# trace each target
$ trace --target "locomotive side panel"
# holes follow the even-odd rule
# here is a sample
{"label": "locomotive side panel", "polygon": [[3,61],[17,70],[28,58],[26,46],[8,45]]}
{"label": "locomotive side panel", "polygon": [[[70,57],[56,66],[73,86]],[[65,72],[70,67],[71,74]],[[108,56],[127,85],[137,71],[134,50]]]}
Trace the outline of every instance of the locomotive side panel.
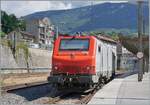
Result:
{"label": "locomotive side panel", "polygon": [[107,72],[108,68],[107,65],[108,67],[108,45],[107,47],[106,43],[104,43],[103,50],[103,56],[102,54],[103,58],[103,76],[107,76]]}
{"label": "locomotive side panel", "polygon": [[113,55],[113,62],[112,60],[113,65],[113,69],[115,69],[116,71],[117,67],[117,51],[116,47],[117,49],[116,45],[112,44],[111,47],[111,48]]}
{"label": "locomotive side panel", "polygon": [[108,78],[112,77],[114,72],[115,72],[116,68],[117,59],[116,50],[116,46],[114,44],[108,43],[107,44],[108,48],[109,46],[108,57],[108,69],[109,67],[108,72]]}
{"label": "locomotive side panel", "polygon": [[97,83],[103,72],[102,69],[102,44],[100,40],[97,40],[95,37],[96,42],[95,51],[96,49],[95,57],[96,55],[95,59],[96,63],[95,64],[95,68],[97,80]]}
{"label": "locomotive side panel", "polygon": [[113,71],[112,66],[112,59],[113,59],[112,55],[112,51],[109,45],[108,56],[108,77],[109,79],[112,75],[112,69]]}
{"label": "locomotive side panel", "polygon": [[100,55],[102,55],[101,48],[102,45],[99,40],[96,39],[96,46],[95,47],[96,51],[96,55],[94,56],[96,56],[95,61],[96,59],[96,66],[95,64],[96,68],[95,71],[96,69],[96,74],[97,72],[99,76],[100,72],[102,72],[101,66],[102,66],[101,62],[102,64],[101,59],[102,56]]}
{"label": "locomotive side panel", "polygon": [[115,46],[114,46],[111,44],[97,39],[96,48],[97,49],[96,52],[96,72],[99,77],[101,76],[105,77],[109,79],[111,76],[112,78],[112,74],[115,69],[116,65],[115,67],[116,63],[116,55]]}
{"label": "locomotive side panel", "polygon": [[111,69],[112,71],[111,67],[112,57],[111,59],[112,55],[111,54],[110,55],[111,51],[108,45],[100,40],[97,40],[96,50],[97,48],[96,53],[96,72],[100,79],[100,76],[107,77],[109,77],[111,73],[109,72],[112,72]]}

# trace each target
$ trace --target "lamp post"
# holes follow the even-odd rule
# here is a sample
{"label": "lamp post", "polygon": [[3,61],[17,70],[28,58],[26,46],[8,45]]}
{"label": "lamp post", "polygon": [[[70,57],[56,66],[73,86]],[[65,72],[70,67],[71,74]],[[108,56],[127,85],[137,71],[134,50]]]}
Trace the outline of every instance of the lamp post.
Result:
{"label": "lamp post", "polygon": [[[58,26],[59,25],[51,25],[55,28],[53,29],[56,29],[56,33],[54,37],[54,41],[58,38],[59,34],[59,30],[60,30]],[[66,22],[60,22],[60,25],[62,25],[62,28],[65,23]]]}
{"label": "lamp post", "polygon": [[56,39],[57,39],[59,35],[58,36],[59,32],[58,30],[59,30],[58,26],[56,26],[56,27]]}
{"label": "lamp post", "polygon": [[[143,49],[142,46],[143,48],[142,43],[142,30],[143,26],[142,28],[143,24],[142,26],[143,22],[143,18],[142,9],[142,5],[143,1],[137,1],[138,5],[138,31],[139,45],[139,51],[137,55],[140,54],[142,55],[143,53]],[[138,81],[142,81],[143,75],[143,57],[139,58],[139,68],[138,77]]]}
{"label": "lamp post", "polygon": [[58,36],[58,26],[53,25],[51,26],[55,29],[54,30],[56,29],[56,33],[53,37],[54,42],[57,38]]}
{"label": "lamp post", "polygon": [[[2,85],[3,79],[2,81],[3,78],[2,77],[1,66],[0,67],[0,97],[2,93]],[[2,56],[1,58],[2,54],[1,52],[2,48],[2,45],[0,45],[0,65],[1,65],[2,59],[1,60]],[[0,21],[0,23],[0,29],[1,31],[1,27],[2,25]],[[0,43],[1,41],[1,35],[0,37]]]}
{"label": "lamp post", "polygon": [[[150,57],[149,57],[149,60],[146,61],[148,62],[148,70],[147,71],[150,72]],[[149,30],[149,45],[150,45],[150,30]],[[150,55],[150,46],[149,46],[149,55]],[[150,14],[150,8],[149,8],[149,14]],[[150,2],[149,2],[149,7],[150,7]],[[150,21],[149,21],[149,25],[150,25]],[[150,27],[150,26],[149,27]]]}
{"label": "lamp post", "polygon": [[66,22],[60,22],[61,30],[62,35],[63,34],[63,30],[62,30],[65,23]]}

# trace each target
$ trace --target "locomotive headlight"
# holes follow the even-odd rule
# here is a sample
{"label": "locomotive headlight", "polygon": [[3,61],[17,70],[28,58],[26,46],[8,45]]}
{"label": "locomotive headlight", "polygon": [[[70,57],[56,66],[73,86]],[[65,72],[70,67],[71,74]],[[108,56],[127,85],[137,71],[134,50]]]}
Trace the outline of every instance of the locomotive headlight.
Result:
{"label": "locomotive headlight", "polygon": [[86,70],[90,70],[91,68],[92,67],[88,66],[87,65]]}
{"label": "locomotive headlight", "polygon": [[95,68],[95,66],[86,66],[86,70],[94,70]]}
{"label": "locomotive headlight", "polygon": [[54,70],[58,70],[58,66],[54,66]]}
{"label": "locomotive headlight", "polygon": [[58,70],[58,67],[56,66],[53,67],[55,68],[53,69]]}

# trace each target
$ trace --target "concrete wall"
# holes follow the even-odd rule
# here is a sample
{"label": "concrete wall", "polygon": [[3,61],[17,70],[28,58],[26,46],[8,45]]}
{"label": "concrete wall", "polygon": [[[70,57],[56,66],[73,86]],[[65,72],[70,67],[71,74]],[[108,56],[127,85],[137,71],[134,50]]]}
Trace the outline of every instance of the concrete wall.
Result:
{"label": "concrete wall", "polygon": [[120,57],[121,60],[120,65],[120,69],[133,71],[137,70],[137,62],[138,62],[136,57],[132,56],[127,56],[127,54],[122,54],[121,59]]}
{"label": "concrete wall", "polygon": [[51,64],[51,58],[52,52],[47,50],[35,49],[33,49],[29,48],[30,54],[30,67],[34,68],[35,67],[39,67],[50,68]]}
{"label": "concrete wall", "polygon": [[0,44],[0,68],[17,68],[18,66],[13,56],[10,48],[6,46],[1,46]]}
{"label": "concrete wall", "polygon": [[17,54],[16,62],[19,68],[26,68],[27,66],[27,61],[25,59],[24,51],[21,49],[20,48]]}
{"label": "concrete wall", "polygon": [[[10,48],[6,46],[0,46],[0,68],[27,68],[27,63],[24,56],[23,50],[20,49],[18,53],[17,52],[17,57],[18,58],[14,59],[12,52]],[[51,66],[51,54],[53,53],[47,50],[35,49],[33,49],[29,48],[29,51],[30,55],[28,60],[29,68],[50,68]],[[14,73],[19,72],[17,73],[26,72],[25,70],[4,70],[8,73]],[[46,71],[44,70],[39,70],[41,69],[37,70],[37,72],[45,71],[44,72]],[[32,71],[35,72],[36,72],[36,70]]]}

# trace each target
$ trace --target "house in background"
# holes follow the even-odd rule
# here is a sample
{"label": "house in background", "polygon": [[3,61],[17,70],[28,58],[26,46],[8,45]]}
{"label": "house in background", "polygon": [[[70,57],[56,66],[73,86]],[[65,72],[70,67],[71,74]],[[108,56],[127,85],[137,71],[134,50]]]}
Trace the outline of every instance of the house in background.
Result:
{"label": "house in background", "polygon": [[131,52],[121,44],[122,43],[118,41],[117,48],[117,58],[118,56],[117,62],[117,66],[118,68],[116,69],[121,70],[135,70],[136,72],[137,66],[137,60],[138,60],[136,56],[136,55]]}
{"label": "house in background", "polygon": [[10,32],[7,36],[7,39],[10,40],[14,41],[12,40],[14,40],[18,42],[22,41],[30,43],[33,43],[35,39],[34,35],[31,34],[27,32],[23,31],[14,31]]}
{"label": "house in background", "polygon": [[51,46],[53,44],[51,43],[53,39],[54,26],[50,20],[50,19],[46,17],[42,19],[27,20],[26,23],[26,32],[31,33],[35,38],[35,43],[37,43],[41,45]]}
{"label": "house in background", "polygon": [[138,61],[138,58],[135,56],[137,55],[135,55],[124,47],[122,45],[122,53],[120,59],[121,59],[120,62],[121,60],[120,65],[120,69],[127,70],[129,70],[132,71],[130,70],[135,71],[137,70]]}

